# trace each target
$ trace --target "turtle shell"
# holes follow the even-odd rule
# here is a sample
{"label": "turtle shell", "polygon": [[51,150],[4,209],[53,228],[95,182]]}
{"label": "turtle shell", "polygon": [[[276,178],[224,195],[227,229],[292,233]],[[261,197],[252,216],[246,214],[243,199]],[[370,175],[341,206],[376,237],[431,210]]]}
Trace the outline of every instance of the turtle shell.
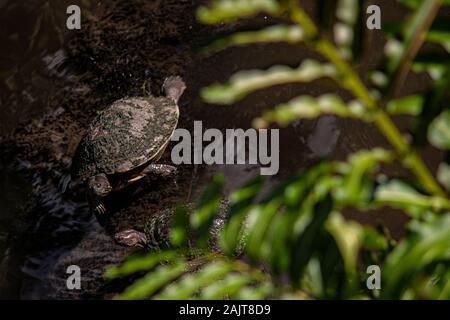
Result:
{"label": "turtle shell", "polygon": [[72,165],[72,175],[77,179],[84,180],[96,174],[103,173],[108,175],[127,172],[142,165],[158,156],[168,143],[177,125],[179,114],[178,106],[173,100],[165,97],[154,97],[142,98],[124,98],[115,102],[99,114],[90,125],[87,132],[78,146]]}

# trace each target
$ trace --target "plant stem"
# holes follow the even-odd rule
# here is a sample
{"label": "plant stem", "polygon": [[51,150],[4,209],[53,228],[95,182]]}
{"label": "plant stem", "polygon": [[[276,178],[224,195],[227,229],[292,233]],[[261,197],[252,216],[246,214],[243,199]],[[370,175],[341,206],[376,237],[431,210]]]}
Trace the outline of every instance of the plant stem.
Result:
{"label": "plant stem", "polygon": [[395,97],[405,80],[408,74],[414,59],[425,40],[427,31],[432,24],[440,8],[441,0],[431,0],[429,1],[425,1],[416,11],[415,17],[412,22],[411,32],[407,36],[406,43],[406,47],[400,57],[398,57],[392,71],[395,72],[390,76],[394,79],[390,83],[385,95],[384,101],[388,101],[391,97]]}
{"label": "plant stem", "polygon": [[425,190],[431,194],[441,196],[445,196],[445,194],[422,160],[410,147],[403,137],[401,133],[395,125],[392,120],[379,106],[357,74],[345,60],[341,56],[338,51],[331,42],[324,38],[320,37],[316,26],[300,6],[296,0],[291,0],[289,3],[290,18],[296,23],[305,29],[307,37],[306,43],[313,46],[315,50],[319,52],[334,64],[343,77],[344,86],[354,94],[354,96],[361,100],[368,110],[368,111],[373,112],[375,124],[393,147],[405,166],[413,172]]}

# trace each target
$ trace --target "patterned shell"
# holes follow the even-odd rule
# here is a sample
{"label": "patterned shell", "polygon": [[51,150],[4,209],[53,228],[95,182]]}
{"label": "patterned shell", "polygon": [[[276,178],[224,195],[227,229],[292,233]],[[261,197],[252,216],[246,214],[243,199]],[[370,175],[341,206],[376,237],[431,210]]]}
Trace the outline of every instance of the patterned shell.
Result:
{"label": "patterned shell", "polygon": [[116,101],[99,115],[90,125],[77,150],[73,160],[72,173],[75,178],[84,180],[96,174],[103,173],[107,174],[124,173],[148,162],[155,158],[168,142],[177,125],[179,113],[178,107],[174,101],[165,97],[150,97],[146,98],[128,98]]}

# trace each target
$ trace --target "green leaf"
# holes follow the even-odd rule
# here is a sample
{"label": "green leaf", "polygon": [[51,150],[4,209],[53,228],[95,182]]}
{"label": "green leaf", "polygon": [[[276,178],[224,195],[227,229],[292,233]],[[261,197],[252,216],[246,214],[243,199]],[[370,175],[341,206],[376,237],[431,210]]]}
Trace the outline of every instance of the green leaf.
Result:
{"label": "green leaf", "polygon": [[450,214],[448,213],[429,222],[415,223],[412,234],[402,241],[387,258],[382,273],[382,283],[381,298],[388,299],[401,299],[407,291],[413,290],[412,285],[418,277],[425,276],[427,272],[427,267],[447,260],[447,267],[450,260],[450,252],[449,248],[450,238]]}
{"label": "green leaf", "polygon": [[426,1],[422,1],[420,6],[414,11],[409,19],[403,26],[402,34],[403,42],[395,39],[388,40],[385,47],[385,53],[388,59],[387,64],[387,73],[389,78],[393,79],[390,83],[387,92],[390,92],[395,87],[399,85],[398,81],[404,76],[406,70],[404,67],[408,65],[408,61],[413,59],[425,38],[426,33],[431,24],[429,20],[436,12],[440,4],[440,0],[430,0]]}
{"label": "green leaf", "polygon": [[252,279],[249,275],[243,274],[238,274],[234,273],[228,275],[222,280],[217,281],[212,283],[208,286],[203,289],[200,296],[200,299],[207,300],[212,300],[229,298],[229,297],[237,292],[244,286],[249,283]]}
{"label": "green leaf", "polygon": [[450,53],[450,24],[447,19],[445,20],[437,20],[435,21],[427,34],[427,40],[433,42],[440,44],[440,45]]}
{"label": "green leaf", "polygon": [[414,61],[412,67],[412,71],[416,73],[421,73],[425,72],[429,74],[430,77],[434,80],[438,80],[443,78],[445,74],[447,69],[448,69],[447,66],[439,61],[416,61],[418,60]]}
{"label": "green leaf", "polygon": [[175,247],[181,246],[187,244],[189,234],[190,230],[189,225],[189,215],[188,211],[186,207],[181,205],[177,205],[173,217],[172,225],[172,229],[170,232],[170,238],[171,244]]}
{"label": "green leaf", "polygon": [[284,84],[294,82],[309,82],[324,77],[332,77],[336,76],[336,69],[330,64],[325,64],[312,60],[305,60],[298,68],[294,69],[284,66],[274,66],[265,71],[259,70],[241,71],[232,76],[227,84],[215,84],[203,89],[201,94],[203,99],[207,102],[211,103],[228,104],[236,102],[252,92],[276,85]]}
{"label": "green leaf", "polygon": [[144,256],[139,255],[130,257],[124,262],[119,266],[115,266],[110,268],[105,272],[105,276],[107,279],[111,279],[130,275],[140,271],[147,271],[153,268],[160,263],[164,261],[171,261],[178,257],[177,252],[173,251],[163,251],[156,253],[148,254]]}
{"label": "green leaf", "polygon": [[[267,257],[267,261],[273,273],[280,274],[288,269],[291,259],[291,238],[294,231],[295,223],[299,218],[300,215],[304,214],[311,218],[310,215],[315,202],[320,200],[323,195],[330,188],[327,185],[329,178],[324,181],[324,177],[328,177],[332,172],[332,167],[329,163],[321,162],[308,169],[306,172],[299,174],[279,184],[265,199],[264,203],[271,203],[280,197],[286,208],[278,213],[276,217],[269,226],[262,247],[264,257]],[[299,223],[296,228],[300,229]]]}
{"label": "green leaf", "polygon": [[318,244],[314,257],[310,260],[311,262],[317,259],[318,269],[316,265],[316,272],[320,272],[320,278],[312,279],[312,281],[321,281],[318,283],[310,283],[316,288],[320,288],[317,297],[319,299],[343,299],[347,297],[347,287],[350,287],[354,281],[355,270],[350,267],[346,269],[344,258],[335,238],[325,230],[321,240]]}
{"label": "green leaf", "polygon": [[288,245],[293,225],[293,217],[287,212],[282,212],[273,222],[269,227],[265,241],[264,239],[263,249],[267,252],[264,252],[264,256],[266,256],[270,269],[274,274],[278,275],[287,270],[290,262],[290,251]]}
{"label": "green leaf", "polygon": [[243,300],[259,300],[267,298],[274,290],[274,285],[268,282],[266,282],[258,286],[245,287],[237,292],[232,297],[232,299]]}
{"label": "green leaf", "polygon": [[425,98],[422,110],[419,116],[414,118],[411,131],[413,132],[414,140],[413,140],[416,145],[426,145],[430,123],[447,107],[447,102],[449,97],[450,81],[450,62],[439,72],[443,72],[438,76],[437,76],[430,91],[424,95]]}
{"label": "green leaf", "polygon": [[358,101],[353,101],[348,104],[344,103],[339,96],[332,94],[325,94],[319,97],[303,96],[295,98],[287,103],[278,105],[272,110],[266,112],[260,117],[255,119],[253,125],[257,128],[262,128],[266,127],[271,123],[276,123],[281,126],[285,126],[296,119],[308,119],[315,118],[324,114],[332,114],[344,117],[350,117],[360,119],[366,119],[369,115],[368,113],[364,115],[362,106]]}
{"label": "green leaf", "polygon": [[325,226],[328,231],[334,238],[342,256],[347,272],[355,272],[358,254],[364,235],[362,226],[356,222],[346,221],[340,213],[334,212],[329,217],[325,224]]}
{"label": "green leaf", "polygon": [[437,173],[437,177],[440,183],[449,191],[450,191],[450,165],[446,163],[441,163],[439,166]]}
{"label": "green leaf", "polygon": [[306,267],[304,283],[302,287],[311,292],[314,297],[323,297],[325,294],[324,281],[323,281],[321,264],[318,257],[311,258]]}
{"label": "green leaf", "polygon": [[263,206],[255,206],[250,212],[248,216],[247,223],[246,250],[246,254],[255,262],[259,261],[262,257],[262,250],[266,237],[266,233],[274,218],[280,205],[281,205],[279,201],[273,201]]}
{"label": "green leaf", "polygon": [[197,20],[206,24],[215,24],[225,22],[231,22],[241,18],[250,17],[259,13],[264,13],[272,15],[278,15],[280,12],[280,7],[277,0],[214,0],[209,7],[203,6],[199,7],[197,11]]}
{"label": "green leaf", "polygon": [[424,100],[423,96],[419,95],[411,95],[413,96],[408,96],[400,99],[392,100],[387,104],[387,109],[389,113],[394,115],[399,114],[418,115],[421,113]]}
{"label": "green leaf", "polygon": [[378,167],[380,163],[392,161],[392,155],[390,152],[380,148],[376,148],[371,150],[363,150],[350,155],[347,163],[339,164],[338,169],[342,175],[341,183],[339,185],[333,192],[334,197],[341,207],[348,205],[357,206],[364,206],[371,200],[372,196],[374,182],[371,175]]}
{"label": "green leaf", "polygon": [[[406,6],[410,8],[415,9],[419,7],[419,5],[423,3],[423,0],[399,0],[399,2]],[[450,5],[450,0],[441,0],[442,4],[445,5]]]}
{"label": "green leaf", "polygon": [[246,230],[245,220],[246,220],[249,210],[253,207],[253,203],[260,190],[264,180],[259,176],[250,181],[245,185],[231,194],[229,198],[230,202],[230,207],[228,220],[221,233],[219,239],[221,248],[225,254],[233,256],[236,252],[236,250],[242,243]]}
{"label": "green leaf", "polygon": [[165,289],[154,298],[158,299],[183,300],[191,298],[200,289],[218,280],[232,270],[231,264],[221,261],[215,261],[207,264],[197,272],[185,275],[179,281],[175,282],[164,288]]}
{"label": "green leaf", "polygon": [[[441,18],[438,16],[433,23],[429,29],[426,34],[426,41],[433,42],[439,44],[450,53],[450,24],[448,20],[449,19]],[[383,29],[388,36],[389,37],[394,37],[400,33],[406,28],[406,23],[396,21],[396,22],[385,25]]]}
{"label": "green leaf", "polygon": [[158,267],[155,271],[149,273],[143,277],[135,281],[133,284],[126,288],[124,292],[117,296],[117,299],[124,300],[134,300],[149,297],[162,287],[166,285],[169,282],[177,278],[187,270],[187,266],[185,262],[177,261],[175,263]]}
{"label": "green leaf", "polygon": [[436,147],[440,149],[446,150],[450,150],[450,110],[446,110],[438,116],[431,124],[428,133],[428,138],[430,142]]}
{"label": "green leaf", "polygon": [[209,230],[214,220],[218,213],[222,196],[222,192],[224,184],[224,176],[220,174],[213,177],[213,180],[208,185],[200,197],[195,210],[190,217],[190,224],[196,235],[197,245],[200,247],[207,247],[210,234]]}
{"label": "green leaf", "polygon": [[336,12],[336,14],[340,21],[344,22],[349,25],[353,25],[356,23],[359,11],[359,9],[358,11],[359,5],[358,0],[338,0],[338,4]]}
{"label": "green leaf", "polygon": [[255,44],[277,42],[284,42],[294,44],[298,43],[304,40],[304,31],[300,26],[294,25],[275,25],[256,31],[237,32],[227,37],[217,40],[213,42],[202,50],[204,53],[209,54],[219,51],[232,46],[241,46]]}
{"label": "green leaf", "polygon": [[450,209],[450,201],[445,198],[434,196],[434,197],[421,194],[416,190],[404,182],[397,180],[392,180],[379,186],[375,192],[374,198],[376,203],[380,205],[387,205],[405,210],[410,215],[415,218],[420,218],[423,214],[429,210],[436,212],[444,210]]}
{"label": "green leaf", "polygon": [[363,235],[362,246],[365,248],[370,249],[381,250],[385,250],[389,247],[388,239],[385,235],[379,232],[373,228],[369,226],[364,226],[363,229]]}
{"label": "green leaf", "polygon": [[291,259],[290,268],[290,276],[294,286],[298,286],[300,278],[303,274],[304,270],[320,242],[321,237],[319,236],[324,228],[324,224],[332,210],[333,206],[333,202],[331,196],[327,194],[327,190],[322,190],[319,194],[313,193],[315,199],[310,201],[301,209],[299,219],[295,222],[294,229],[292,236]]}

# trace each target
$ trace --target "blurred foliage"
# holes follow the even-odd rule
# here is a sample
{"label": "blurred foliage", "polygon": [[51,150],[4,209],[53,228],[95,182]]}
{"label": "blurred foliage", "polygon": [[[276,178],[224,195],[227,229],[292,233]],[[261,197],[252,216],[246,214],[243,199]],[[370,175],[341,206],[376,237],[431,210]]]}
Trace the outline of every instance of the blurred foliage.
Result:
{"label": "blurred foliage", "polygon": [[[373,88],[364,84],[352,66],[360,55],[362,29],[360,0],[321,1],[320,22],[325,32],[321,33],[297,1],[245,1],[215,0],[210,6],[198,8],[199,21],[211,24],[227,22],[261,13],[289,19],[294,24],[273,26],[260,31],[240,32],[212,44],[206,51],[210,53],[234,45],[280,41],[304,45],[320,54],[328,63],[305,59],[297,69],[279,65],[265,70],[240,71],[224,84],[213,84],[202,91],[203,98],[210,103],[231,104],[254,91],[289,82],[311,82],[326,76],[353,95],[353,100],[347,102],[332,92],[318,97],[302,96],[275,107],[254,121],[256,127],[265,127],[274,123],[285,125],[296,119],[317,117],[323,114],[332,114],[373,123],[392,145],[392,150],[379,149],[361,150],[340,162],[322,161],[282,182],[270,191],[262,192],[264,180],[258,176],[230,194],[226,220],[218,238],[218,250],[211,250],[209,232],[223,197],[224,176],[216,176],[197,202],[192,214],[182,207],[177,208],[171,234],[173,248],[129,259],[106,273],[109,278],[123,277],[138,272],[146,273],[117,297],[123,299],[139,299],[151,297],[157,299],[280,299],[349,299],[372,298],[395,299],[450,299],[450,200],[444,188],[449,188],[450,172],[448,163],[442,162],[435,177],[427,168],[410,143],[392,122],[391,115],[404,114],[415,116],[411,133],[423,132],[432,145],[447,152],[450,147],[450,116],[448,104],[449,60],[435,59],[419,68],[420,49],[425,41],[439,43],[447,52],[450,29],[439,23],[439,8],[449,1],[399,1],[410,9],[410,15],[394,29],[388,27],[384,64],[367,75],[373,80]],[[376,228],[345,219],[341,212],[348,207],[357,208],[363,215],[366,210],[387,206],[400,209],[410,216],[406,236],[397,243],[383,227]],[[433,83],[429,91],[399,98],[397,92],[410,72],[429,72]],[[411,171],[414,178],[409,181],[391,178],[381,174],[381,166],[397,162]],[[368,290],[366,267],[374,264],[381,267],[381,289]],[[195,245],[188,241],[188,234],[195,234]]]}

